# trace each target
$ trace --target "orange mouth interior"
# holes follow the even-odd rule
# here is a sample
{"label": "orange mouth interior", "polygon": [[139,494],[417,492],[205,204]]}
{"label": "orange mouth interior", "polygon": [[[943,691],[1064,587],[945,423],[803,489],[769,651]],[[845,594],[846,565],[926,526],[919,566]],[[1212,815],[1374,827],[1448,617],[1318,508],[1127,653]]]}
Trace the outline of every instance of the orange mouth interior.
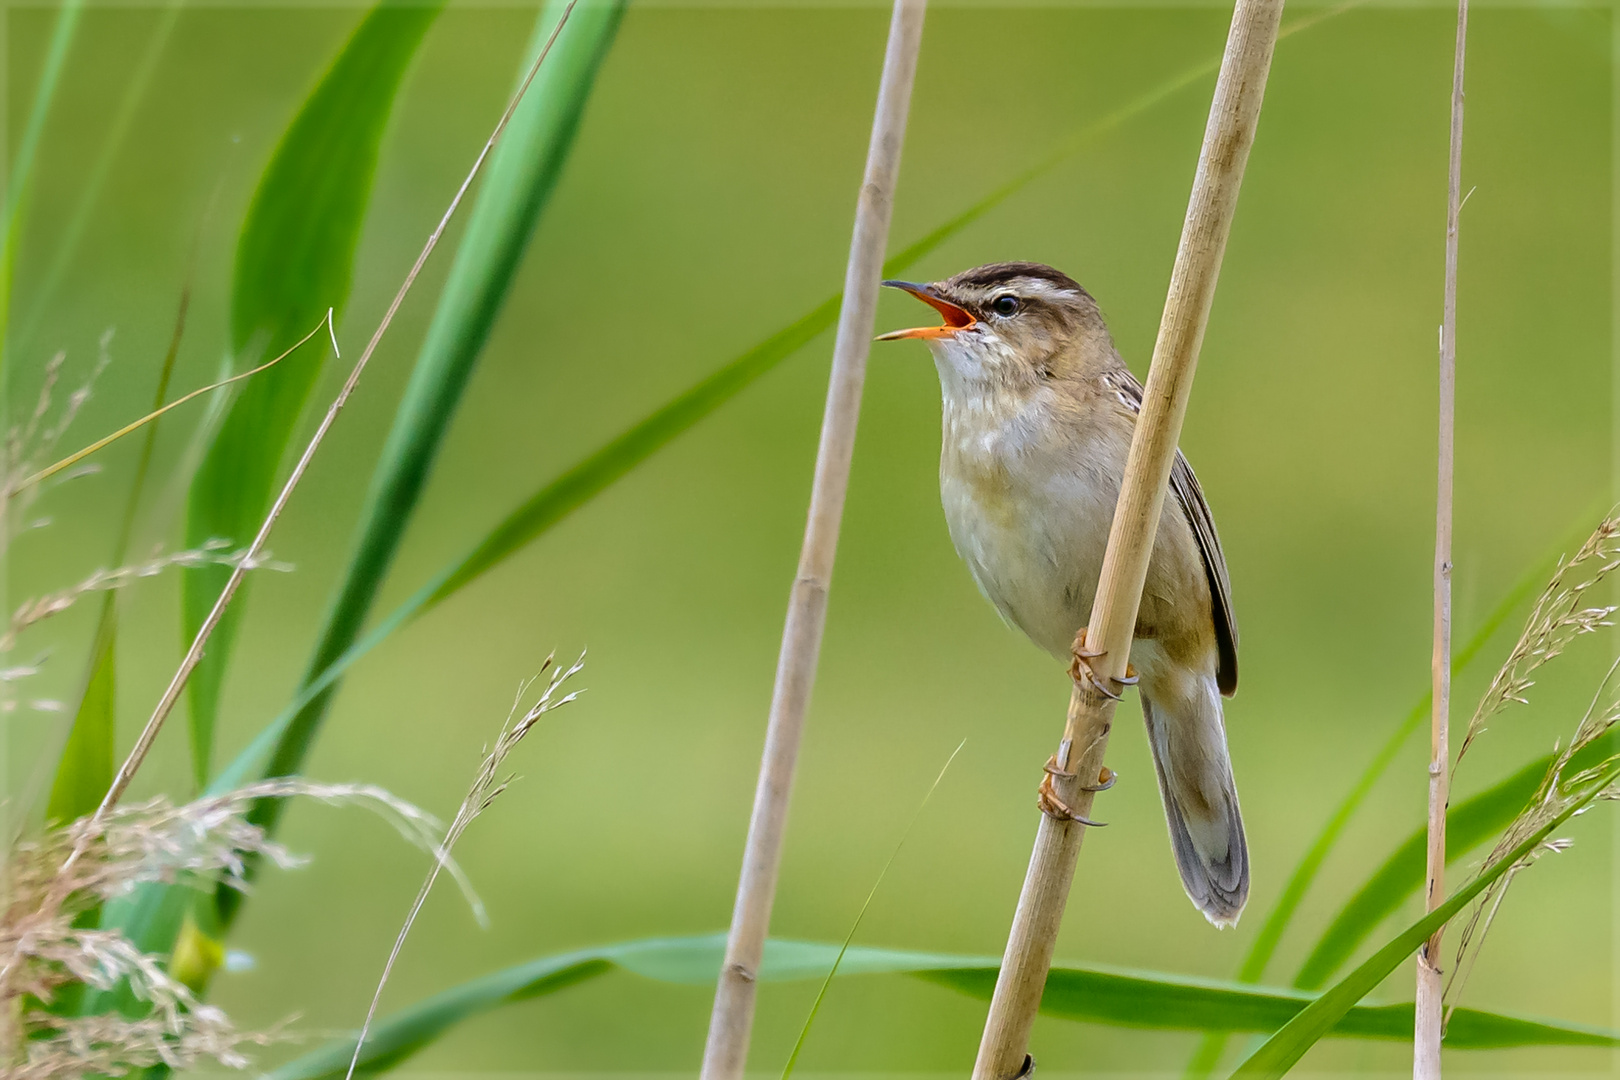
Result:
{"label": "orange mouth interior", "polygon": [[935,295],[928,287],[904,282],[884,282],[884,284],[899,288],[937,310],[946,321],[941,326],[919,327],[894,331],[878,336],[876,341],[889,341],[913,338],[920,339],[937,339],[949,337],[976,324],[976,318],[966,310]]}

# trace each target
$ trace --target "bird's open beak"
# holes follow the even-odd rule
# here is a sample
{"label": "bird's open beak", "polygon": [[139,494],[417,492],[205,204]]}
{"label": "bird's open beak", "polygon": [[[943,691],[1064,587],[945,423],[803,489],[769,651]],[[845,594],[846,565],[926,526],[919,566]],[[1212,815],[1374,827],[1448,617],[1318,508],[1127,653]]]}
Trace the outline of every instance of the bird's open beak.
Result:
{"label": "bird's open beak", "polygon": [[875,340],[888,341],[912,338],[927,339],[947,338],[962,330],[972,327],[977,321],[972,314],[960,307],[943,299],[928,285],[896,280],[884,280],[882,285],[900,289],[938,310],[945,320],[945,325],[898,330],[880,335]]}

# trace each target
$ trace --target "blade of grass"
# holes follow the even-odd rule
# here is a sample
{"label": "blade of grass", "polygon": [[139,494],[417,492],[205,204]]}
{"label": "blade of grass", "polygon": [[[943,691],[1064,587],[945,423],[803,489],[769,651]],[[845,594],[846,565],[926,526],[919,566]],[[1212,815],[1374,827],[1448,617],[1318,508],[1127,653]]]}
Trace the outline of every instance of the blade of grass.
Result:
{"label": "blade of grass", "polygon": [[4,200],[4,235],[0,239],[0,382],[4,381],[4,362],[9,331],[13,270],[21,229],[23,213],[39,147],[67,58],[77,32],[84,0],[65,0],[59,8],[26,123],[13,155]]}
{"label": "blade of grass", "polygon": [[[306,684],[325,670],[354,643],[402,539],[451,420],[521,264],[526,247],[566,161],[600,66],[614,41],[625,0],[610,0],[579,8],[510,123],[469,216],[468,225],[376,469],[351,556],[307,668]],[[265,777],[298,772],[338,688],[330,683],[301,707],[280,738],[264,769]],[[532,40],[517,74],[521,81],[559,23],[564,0],[550,0],[536,19]],[[281,803],[255,807],[252,823],[274,830]],[[233,889],[219,895],[227,924],[243,894]]]}
{"label": "blade of grass", "polygon": [[782,1080],[789,1080],[833,979],[837,974],[854,937],[887,873],[909,837],[928,802],[965,744],[965,738],[952,752],[924,796],[873,884],[842,943],[821,985],[796,1042],[784,1067]]}
{"label": "blade of grass", "polygon": [[[724,956],[724,934],[624,942],[538,958],[458,985],[386,1017],[370,1030],[357,1071],[375,1073],[392,1069],[463,1022],[509,1004],[549,996],[617,970],[664,983],[689,986],[713,985]],[[1070,1020],[1146,1030],[1183,1031],[1214,1027],[1243,1032],[1274,1032],[1309,1005],[1313,996],[1296,991],[1130,969],[1070,965],[1054,967],[1042,1005],[1043,1014]],[[840,955],[842,976],[907,974],[984,1000],[990,996],[999,960],[995,957],[917,952],[825,943],[770,939],[759,976],[769,982],[821,980]],[[1546,1045],[1620,1046],[1620,1031],[1474,1010],[1459,1010],[1447,1035],[1450,1046],[1478,1049]],[[1409,1040],[1413,1005],[1353,1006],[1329,1033],[1338,1038]],[[274,1071],[270,1080],[335,1080],[342,1077],[355,1049],[354,1037],[334,1041]]]}
{"label": "blade of grass", "polygon": [[92,812],[111,783],[115,769],[116,593],[110,592],[104,596],[92,647],[88,672],[69,733],[58,760],[57,767],[45,813],[46,822],[68,823]]}
{"label": "blade of grass", "polygon": [[[280,352],[329,308],[341,309],[350,291],[355,251],[372,188],[383,135],[406,70],[426,32],[443,7],[443,0],[382,0],[365,17],[291,123],[263,172],[239,237],[232,288],[230,345],[235,363],[246,364],[254,357]],[[189,547],[220,537],[242,545],[260,525],[291,435],[325,360],[323,350],[302,355],[264,379],[250,384],[234,402],[191,484],[185,536]],[[189,687],[193,775],[199,789],[207,784],[218,703],[241,608],[238,604],[228,612]],[[231,571],[225,567],[190,570],[182,578],[183,639],[191,641],[205,623]]]}
{"label": "blade of grass", "polygon": [[1311,1003],[1268,1040],[1232,1074],[1231,1080],[1276,1080],[1286,1074],[1313,1045],[1327,1034],[1353,1007],[1395,969],[1405,962],[1430,935],[1462,910],[1495,881],[1538,848],[1558,828],[1598,798],[1620,775],[1620,765],[1610,762],[1600,774],[1582,784],[1584,793],[1456,892],[1426,916],[1404,929],[1351,973]]}
{"label": "blade of grass", "polygon": [[[1259,983],[1282,938],[1325,861],[1369,795],[1398,756],[1401,749],[1430,713],[1432,690],[1418,700],[1374,756],[1292,872],[1282,892],[1251,945],[1236,978],[1242,983]],[[1465,670],[1518,608],[1544,586],[1548,567],[1556,563],[1559,556],[1586,536],[1590,523],[1608,504],[1595,502],[1589,512],[1583,512],[1557,546],[1528,568],[1453,658],[1452,669],[1454,675]],[[1210,1076],[1216,1068],[1227,1043],[1225,1035],[1211,1034],[1201,1041],[1184,1072],[1188,1080]],[[1297,977],[1293,985],[1309,989],[1320,985],[1332,972],[1328,969],[1314,983],[1303,981],[1304,973]],[[1500,824],[1504,826],[1518,807],[1513,808]]]}

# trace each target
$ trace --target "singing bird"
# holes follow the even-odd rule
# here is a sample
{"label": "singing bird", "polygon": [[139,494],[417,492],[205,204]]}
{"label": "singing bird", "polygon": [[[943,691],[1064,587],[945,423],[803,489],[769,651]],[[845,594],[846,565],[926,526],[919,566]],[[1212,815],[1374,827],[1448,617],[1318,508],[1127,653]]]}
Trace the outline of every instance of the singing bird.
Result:
{"label": "singing bird", "polygon": [[[951,538],[982,592],[1008,623],[1068,665],[1075,639],[1089,617],[1143,391],[1117,352],[1095,299],[1069,276],[1041,263],[988,264],[930,284],[885,281],[937,309],[945,324],[886,333],[877,340],[922,339],[932,351],[944,397],[940,491]],[[1250,875],[1246,842],[1225,734],[1221,697],[1236,691],[1238,636],[1225,562],[1210,509],[1186,458],[1177,452],[1130,650],[1177,867],[1190,900],[1216,927],[1234,926],[1247,899]]]}

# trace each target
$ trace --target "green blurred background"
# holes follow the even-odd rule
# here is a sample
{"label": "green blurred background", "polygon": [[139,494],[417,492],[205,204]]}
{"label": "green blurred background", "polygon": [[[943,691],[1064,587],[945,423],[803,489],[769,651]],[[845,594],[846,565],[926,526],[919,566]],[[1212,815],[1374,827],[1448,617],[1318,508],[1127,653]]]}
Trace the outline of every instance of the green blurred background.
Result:
{"label": "green blurred background", "polygon": [[[1133,704],[1109,751],[1122,780],[1101,805],[1110,827],[1088,837],[1058,957],[1229,978],[1297,859],[1370,756],[1427,686],[1435,392],[1453,11],[1407,6],[1354,9],[1280,45],[1183,440],[1221,525],[1242,630],[1243,688],[1226,713],[1256,869],[1249,917],[1235,933],[1213,931],[1181,895]],[[482,932],[451,889],[434,895],[387,991],[385,1009],[529,956],[621,939],[722,929],[730,910],[787,593],[798,549],[831,344],[828,334],[545,538],[387,644],[350,677],[309,770],[320,779],[373,781],[448,816],[518,686],[548,652],[590,649],[583,696],[520,749],[515,784],[459,848],[494,922]],[[888,21],[883,6],[694,5],[633,3],[599,80],[580,137],[381,601],[389,608],[552,474],[839,287]],[[773,929],[782,936],[840,939],[940,764],[967,741],[865,919],[862,944],[999,954],[1036,825],[1033,792],[1068,696],[1061,670],[997,620],[952,552],[937,502],[938,387],[923,346],[904,342],[874,350],[818,685],[800,769]],[[1458,638],[1468,635],[1522,573],[1595,522],[1611,487],[1611,19],[1607,8],[1483,6],[1472,20],[1461,279],[1456,581]],[[362,14],[360,7],[205,5],[185,10],[62,286],[39,289],[159,11],[122,4],[89,8],[46,132],[18,254],[9,362],[14,414],[32,404],[46,359],[66,349],[69,385],[83,379],[109,326],[112,361],[67,443],[86,441],[145,409],[197,238],[192,315],[174,385],[199,386],[220,369],[235,230],[274,141]],[[891,240],[899,248],[1039,159],[1071,132],[1219,54],[1227,8],[971,4],[929,13]],[[1139,375],[1150,353],[1213,82],[1204,78],[1082,150],[924,261],[916,278],[1001,259],[1046,260],[1088,285]],[[264,878],[233,940],[257,968],[217,979],[215,997],[246,1025],[285,1019],[313,1037],[357,1025],[425,860],[364,812],[297,806],[282,837],[313,863]],[[354,357],[501,109],[534,9],[458,4],[434,25],[394,113],[340,340]],[[259,579],[236,652],[218,743],[229,756],[284,705],[302,665],[448,258],[431,264],[271,545],[297,572]],[[1468,989],[1467,1004],[1600,1024],[1615,1023],[1613,810],[1575,822],[1576,847],[1516,884]],[[471,1022],[409,1064],[408,1072],[693,1072],[701,1055],[710,994],[616,975]],[[964,1072],[977,1042],[982,1004],[899,976],[836,983],[801,1062],[813,1072]],[[53,489],[10,554],[12,604],[101,566],[138,450],[132,442],[103,454],[104,473]],[[1426,748],[1414,739],[1326,867],[1269,974],[1284,983],[1337,906],[1423,817]],[[1463,795],[1493,783],[1571,731],[1615,644],[1584,640],[1472,751],[1457,780]],[[176,579],[166,575],[130,589],[119,674],[121,733],[127,743],[179,660]],[[1196,1039],[1041,1020],[1033,1045],[1044,1074],[1177,1071]],[[26,638],[18,658],[49,657],[27,696],[71,701],[95,617],[88,603]],[[137,547],[178,544],[182,469],[201,408],[166,424]],[[12,6],[6,11],[7,121],[15,147],[52,26],[52,9]],[[801,984],[763,988],[752,1063],[779,1070],[815,991]],[[38,782],[67,717],[20,710],[7,729],[12,789]],[[1610,1072],[1609,1052],[1453,1053],[1453,1072]],[[1330,1042],[1311,1052],[1304,1071],[1399,1074],[1410,1066],[1402,1044]],[[139,790],[187,791],[185,738],[168,730]],[[1461,720],[1516,634],[1519,614],[1457,685]],[[911,324],[911,301],[885,297],[879,328]],[[1379,993],[1410,999],[1405,967]],[[342,373],[330,365],[316,400],[328,400]]]}

